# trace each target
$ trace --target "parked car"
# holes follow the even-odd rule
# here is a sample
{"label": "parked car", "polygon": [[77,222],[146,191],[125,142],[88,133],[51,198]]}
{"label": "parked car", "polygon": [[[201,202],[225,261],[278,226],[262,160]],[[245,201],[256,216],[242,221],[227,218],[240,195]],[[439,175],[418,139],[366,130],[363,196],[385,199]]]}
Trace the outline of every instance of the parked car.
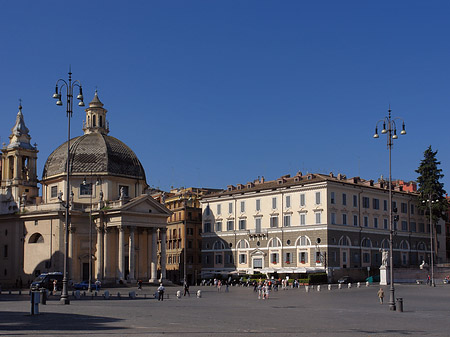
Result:
{"label": "parked car", "polygon": [[[89,282],[85,280],[74,284],[73,287],[76,290],[87,290],[89,287]],[[95,287],[93,283],[91,283],[91,288],[93,288]]]}
{"label": "parked car", "polygon": [[339,285],[340,284],[343,284],[352,283],[352,278],[348,276],[344,276],[338,280]]}
{"label": "parked car", "polygon": [[43,273],[38,276],[32,283],[30,287],[31,291],[37,290],[43,288],[45,288],[51,291],[52,291],[54,286],[53,285],[54,280],[58,281],[57,282],[57,290],[61,290],[62,288],[63,273],[61,272],[49,272],[47,273]]}

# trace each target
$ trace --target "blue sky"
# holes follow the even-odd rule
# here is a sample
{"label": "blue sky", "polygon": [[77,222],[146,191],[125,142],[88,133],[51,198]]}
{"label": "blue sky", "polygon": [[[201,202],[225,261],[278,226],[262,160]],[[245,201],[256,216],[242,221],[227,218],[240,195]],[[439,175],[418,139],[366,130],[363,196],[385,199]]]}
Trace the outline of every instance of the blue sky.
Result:
{"label": "blue sky", "polygon": [[[67,138],[67,120],[64,109],[56,106],[52,96],[57,78],[66,78],[70,64],[74,78],[82,81],[86,104],[92,99],[96,87],[108,113],[111,135],[120,139],[133,149],[145,168],[149,185],[167,190],[172,186],[194,186],[224,188],[230,184],[245,183],[261,176],[270,179],[297,172],[338,173],[370,179],[388,176],[388,154],[385,135],[376,140],[372,138],[376,122],[385,116],[390,103],[393,115],[404,118],[408,134],[396,140],[392,154],[392,177],[414,181],[418,176],[415,172],[427,146],[437,149],[446,188],[450,190],[449,118],[450,102],[450,3],[446,1],[258,1],[230,1],[4,1],[0,2],[0,80],[1,142],[7,142],[16,116],[19,98],[23,99],[23,114],[33,140],[39,147],[39,178],[47,156]],[[81,135],[85,111],[76,107],[72,123],[72,136]]]}

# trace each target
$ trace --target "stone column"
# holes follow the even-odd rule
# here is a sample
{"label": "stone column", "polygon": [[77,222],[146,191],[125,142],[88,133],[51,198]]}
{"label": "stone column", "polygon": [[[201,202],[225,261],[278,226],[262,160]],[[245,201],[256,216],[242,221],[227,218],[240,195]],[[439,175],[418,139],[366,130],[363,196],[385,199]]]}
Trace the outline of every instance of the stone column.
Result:
{"label": "stone column", "polygon": [[157,228],[152,228],[152,233],[151,254],[151,269],[150,267],[151,272],[151,276],[149,282],[152,283],[156,283],[157,281]]}
{"label": "stone column", "polygon": [[67,265],[68,271],[68,275],[69,279],[74,279],[73,260],[73,238],[75,231],[75,227],[71,226],[69,228],[69,233],[68,252],[68,258],[69,256],[68,263],[68,267]]}
{"label": "stone column", "polygon": [[108,227],[105,227],[103,232],[104,248],[103,253],[104,251],[103,258],[103,279],[107,279],[108,277],[109,269],[108,256],[109,236],[110,235],[108,235],[110,231]]}
{"label": "stone column", "polygon": [[118,230],[119,237],[118,254],[118,276],[119,280],[123,280],[124,278],[124,266],[125,268],[124,261],[124,227],[119,225]]}
{"label": "stone column", "polygon": [[163,282],[166,278],[166,240],[167,228],[162,228],[160,229],[161,233],[161,282]]}
{"label": "stone column", "polygon": [[96,253],[97,262],[96,279],[101,280],[103,279],[103,229],[99,226],[98,228],[96,225],[97,235],[97,255]]}
{"label": "stone column", "polygon": [[135,268],[135,234],[135,227],[129,227],[129,277],[130,281],[134,280]]}

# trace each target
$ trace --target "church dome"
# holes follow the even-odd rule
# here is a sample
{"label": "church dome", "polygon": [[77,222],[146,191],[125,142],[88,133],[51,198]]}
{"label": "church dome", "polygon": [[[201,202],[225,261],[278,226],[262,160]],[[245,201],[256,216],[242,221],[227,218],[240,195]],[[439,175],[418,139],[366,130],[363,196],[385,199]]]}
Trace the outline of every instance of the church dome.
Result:
{"label": "church dome", "polygon": [[[119,140],[111,136],[100,133],[89,133],[70,140],[70,146],[71,166],[70,170],[71,174],[103,174],[145,180],[145,172],[140,162],[135,154],[129,147]],[[44,179],[48,179],[65,173],[67,165],[67,141],[50,154],[45,164],[42,177]]]}
{"label": "church dome", "polygon": [[[103,103],[99,100],[97,90],[93,99],[86,110],[86,120],[83,124],[84,135],[74,138],[70,140],[70,170],[71,174],[79,175],[84,174],[98,174],[115,176],[143,180],[145,181],[145,172],[140,162],[135,154],[129,147],[119,140],[109,135],[109,124],[106,118],[107,110],[103,108]],[[67,163],[67,141],[50,154],[44,167],[42,179],[44,180],[58,176],[66,173]]]}

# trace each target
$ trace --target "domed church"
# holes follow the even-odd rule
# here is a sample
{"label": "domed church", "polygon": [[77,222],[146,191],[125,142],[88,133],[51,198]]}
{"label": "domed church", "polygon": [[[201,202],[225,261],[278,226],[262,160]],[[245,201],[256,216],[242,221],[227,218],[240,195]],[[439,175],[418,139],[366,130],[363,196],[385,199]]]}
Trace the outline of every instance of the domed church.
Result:
{"label": "domed church", "polygon": [[86,119],[83,123],[84,134],[61,145],[52,152],[45,163],[42,176],[42,196],[38,195],[38,181],[36,173],[37,145],[31,145],[31,138],[20,106],[8,145],[4,144],[2,150],[0,205],[0,243],[3,247],[6,262],[4,270],[0,270],[0,283],[7,284],[17,279],[26,282],[43,272],[52,271],[63,271],[65,244],[65,208],[67,181],[67,152],[70,145],[70,197],[68,254],[69,260],[68,266],[69,278],[74,282],[91,279],[107,283],[130,282],[139,279],[155,282],[165,279],[165,247],[161,247],[161,256],[157,255],[158,244],[165,243],[167,218],[171,212],[147,194],[148,190],[144,169],[134,152],[125,144],[109,134],[109,124],[106,117],[107,111],[96,92],[86,111]]}

